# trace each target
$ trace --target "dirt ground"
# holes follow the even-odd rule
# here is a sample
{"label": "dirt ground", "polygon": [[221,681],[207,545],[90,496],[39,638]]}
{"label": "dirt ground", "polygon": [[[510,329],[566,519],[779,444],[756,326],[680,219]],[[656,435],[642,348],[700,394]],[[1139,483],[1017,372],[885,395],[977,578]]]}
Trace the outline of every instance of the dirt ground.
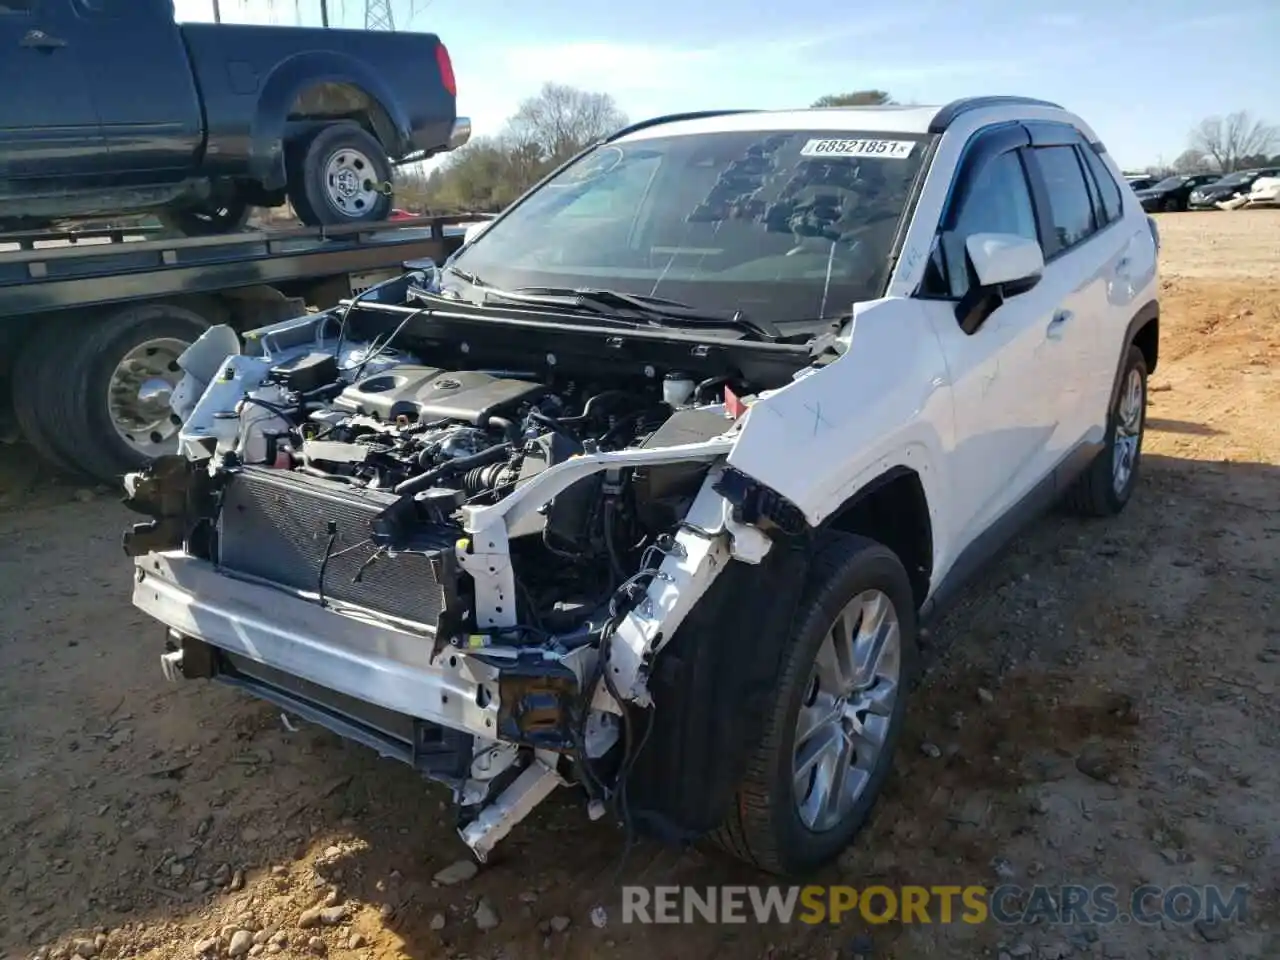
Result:
{"label": "dirt ground", "polygon": [[[118,541],[130,518],[111,492],[61,482],[20,447],[0,447],[0,957],[151,958],[225,956],[232,940],[251,955],[408,960],[435,958],[900,958],[1259,958],[1280,956],[1280,753],[1280,619],[1280,210],[1163,216],[1163,328],[1140,490],[1123,517],[1107,524],[1050,517],[1032,529],[926,640],[928,667],[890,785],[864,834],[822,881],[855,884],[1158,884],[1248,884],[1248,918],[1239,925],[868,925],[854,914],[839,926],[622,925],[619,884],[766,884],[767,879],[718,856],[640,844],[622,864],[620,835],[604,822],[591,823],[569,795],[548,803],[509,837],[495,861],[456,885],[432,879],[467,853],[443,814],[445,794],[404,769],[314,728],[288,729],[278,712],[225,688],[199,683],[168,685],[159,676],[160,630],[130,607],[130,569]],[[315,927],[302,912],[316,904],[334,907]]]}

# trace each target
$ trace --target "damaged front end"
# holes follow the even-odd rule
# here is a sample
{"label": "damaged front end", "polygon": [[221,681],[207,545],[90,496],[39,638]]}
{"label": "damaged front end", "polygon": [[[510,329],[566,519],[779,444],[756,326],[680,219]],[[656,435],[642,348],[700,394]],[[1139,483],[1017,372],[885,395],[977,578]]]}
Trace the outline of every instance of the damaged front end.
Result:
{"label": "damaged front end", "polygon": [[[742,395],[778,387],[809,363],[804,349],[776,349],[746,377],[734,357],[670,339],[655,352],[695,358],[693,373],[636,362],[599,370],[593,342],[616,357],[618,338],[600,335],[559,356],[521,347],[521,331],[488,343],[468,317],[420,318],[428,311],[363,306],[292,320],[249,335],[246,352],[223,356],[228,332],[218,328],[184,356],[182,451],[126,478],[127,504],[151,518],[124,536],[136,570],[133,602],[169,631],[162,663],[167,677],[219,679],[407,764],[453,790],[461,837],[480,859],[558,784],[582,786],[593,815],[609,809],[630,822],[622,797],[629,777],[665,778],[671,767],[662,747],[640,764],[641,730],[713,744],[722,732],[671,728],[688,710],[662,701],[687,698],[678,675],[690,654],[673,654],[664,674],[664,650],[696,630],[699,644],[732,617],[777,618],[783,632],[801,564],[768,564],[770,556],[802,556],[807,524],[795,505],[725,462],[744,427]],[[652,782],[634,786],[666,833],[698,832],[714,817]],[[745,704],[769,682],[766,655],[733,693]],[[451,319],[466,329],[453,335],[443,329]]]}

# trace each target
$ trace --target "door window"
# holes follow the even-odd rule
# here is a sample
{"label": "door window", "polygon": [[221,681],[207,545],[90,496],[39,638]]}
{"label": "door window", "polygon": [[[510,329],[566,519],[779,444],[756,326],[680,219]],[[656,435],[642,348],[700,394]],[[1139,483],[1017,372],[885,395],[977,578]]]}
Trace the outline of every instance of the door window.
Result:
{"label": "door window", "polygon": [[980,233],[1006,233],[1038,241],[1034,208],[1023,165],[1016,151],[1009,151],[996,157],[987,163],[974,182],[955,221],[955,228],[941,234],[939,246],[941,261],[937,265],[945,276],[946,296],[962,298],[969,288],[970,280],[965,243],[969,236]]}
{"label": "door window", "polygon": [[1101,156],[1094,149],[1085,149],[1083,153],[1092,173],[1098,189],[1101,202],[1099,213],[1099,226],[1109,224],[1119,219],[1122,213],[1122,196],[1118,186]]}
{"label": "door window", "polygon": [[1095,230],[1092,202],[1076,150],[1071,145],[1036,148],[1035,155],[1047,190],[1053,236],[1046,238],[1046,257],[1062,252],[1087,239]]}
{"label": "door window", "polygon": [[32,12],[35,5],[36,0],[0,0],[0,15],[11,14],[24,14]]}

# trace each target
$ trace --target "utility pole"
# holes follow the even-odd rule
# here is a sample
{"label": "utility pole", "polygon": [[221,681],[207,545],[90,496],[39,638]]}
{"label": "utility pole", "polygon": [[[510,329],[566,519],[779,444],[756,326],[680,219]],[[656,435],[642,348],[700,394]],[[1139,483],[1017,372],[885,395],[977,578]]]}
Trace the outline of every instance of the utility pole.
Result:
{"label": "utility pole", "polygon": [[327,0],[320,0],[320,7],[322,23],[323,27],[328,28],[330,24],[329,22],[328,5]]}
{"label": "utility pole", "polygon": [[214,21],[216,23],[222,23],[220,5],[220,0],[212,0]]}
{"label": "utility pole", "polygon": [[366,0],[365,7],[365,30],[385,30],[394,31],[395,27],[391,4],[391,0]]}

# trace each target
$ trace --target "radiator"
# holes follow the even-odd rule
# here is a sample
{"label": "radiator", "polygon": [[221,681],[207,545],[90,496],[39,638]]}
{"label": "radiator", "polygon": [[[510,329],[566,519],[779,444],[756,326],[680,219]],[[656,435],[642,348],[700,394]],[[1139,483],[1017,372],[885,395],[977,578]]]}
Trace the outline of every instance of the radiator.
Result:
{"label": "radiator", "polygon": [[[232,475],[225,489],[219,522],[218,561],[223,568],[303,592],[319,593],[321,568],[324,564],[323,597],[433,627],[444,604],[445,592],[434,576],[429,553],[374,554],[379,550],[370,540],[370,520],[398,499],[390,493],[371,491],[297,473],[249,466]],[[434,549],[452,549],[452,538],[442,533]]]}

